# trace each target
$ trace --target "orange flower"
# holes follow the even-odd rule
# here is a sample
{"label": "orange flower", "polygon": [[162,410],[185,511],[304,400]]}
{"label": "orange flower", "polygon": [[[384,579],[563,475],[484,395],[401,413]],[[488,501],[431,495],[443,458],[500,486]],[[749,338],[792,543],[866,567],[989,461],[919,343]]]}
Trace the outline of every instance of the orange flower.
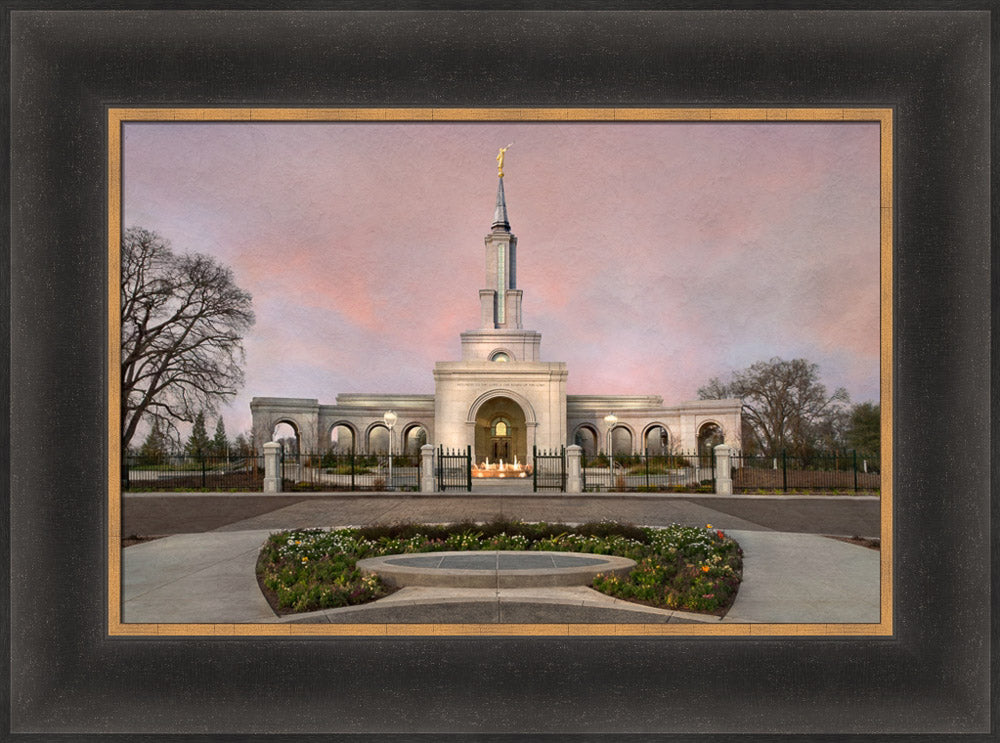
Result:
{"label": "orange flower", "polygon": [[710,568],[710,567],[706,565],[701,568],[703,572],[709,572]]}

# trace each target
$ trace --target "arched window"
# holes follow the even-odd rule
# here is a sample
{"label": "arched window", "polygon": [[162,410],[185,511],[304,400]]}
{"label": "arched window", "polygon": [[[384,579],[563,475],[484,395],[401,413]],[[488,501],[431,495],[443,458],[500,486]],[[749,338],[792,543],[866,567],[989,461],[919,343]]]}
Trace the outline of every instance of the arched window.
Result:
{"label": "arched window", "polygon": [[389,450],[389,429],[382,424],[378,424],[370,429],[368,435],[368,454],[387,454]]}
{"label": "arched window", "polygon": [[584,425],[580,427],[576,432],[574,439],[574,443],[581,447],[583,456],[587,458],[594,457],[597,453],[599,448],[598,443],[598,433],[593,427]]}
{"label": "arched window", "polygon": [[348,454],[354,452],[355,448],[355,438],[354,431],[349,427],[343,424],[339,424],[331,428],[330,435],[330,451],[335,454]]}
{"label": "arched window", "polygon": [[611,442],[614,455],[632,455],[632,433],[627,427],[619,425],[612,429]]}
{"label": "arched window", "polygon": [[699,427],[697,437],[698,451],[701,456],[711,456],[714,447],[724,443],[724,437],[723,432],[719,425],[713,422],[707,422]]}
{"label": "arched window", "polygon": [[422,446],[427,443],[427,432],[422,426],[416,425],[407,429],[404,438],[404,450],[406,455],[419,455]]}
{"label": "arched window", "polygon": [[490,360],[494,362],[505,363],[510,361],[510,357],[507,353],[502,351],[498,351],[491,356]]}
{"label": "arched window", "polygon": [[272,433],[272,440],[282,444],[284,456],[294,456],[299,453],[300,443],[300,435],[298,429],[291,421],[284,420],[277,423],[274,427]]}
{"label": "arched window", "polygon": [[497,437],[505,437],[510,436],[510,422],[503,418],[496,418],[491,425],[492,436]]}
{"label": "arched window", "polygon": [[660,456],[669,453],[669,435],[666,429],[662,426],[658,426],[654,425],[649,428],[646,434],[645,445],[645,450],[649,455]]}

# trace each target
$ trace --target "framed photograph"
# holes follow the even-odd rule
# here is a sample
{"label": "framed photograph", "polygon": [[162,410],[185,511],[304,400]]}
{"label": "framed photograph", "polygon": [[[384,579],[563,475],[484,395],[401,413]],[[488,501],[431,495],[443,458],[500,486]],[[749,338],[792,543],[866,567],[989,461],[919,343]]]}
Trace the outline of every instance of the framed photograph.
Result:
{"label": "framed photograph", "polygon": [[[892,634],[892,436],[879,457],[879,407],[891,418],[892,312],[879,304],[892,287],[892,117],[889,109],[111,109],[109,113],[109,367],[122,366],[109,388],[109,449],[116,452],[109,496],[109,586],[111,633],[420,634],[478,635],[775,634]],[[333,558],[308,545],[321,537],[291,533],[261,580],[276,587],[275,610],[299,609],[275,623],[253,582],[255,555],[243,559],[247,597],[234,592],[231,553],[281,527],[350,523],[551,518],[554,506],[566,520],[702,526],[714,541],[730,535],[747,546],[748,571],[735,604],[715,601],[728,586],[722,556],[677,558],[704,579],[688,590],[677,575],[663,601],[646,598],[637,576],[610,594],[654,602],[659,614],[590,603],[581,620],[579,590],[548,590],[543,612],[512,591],[478,616],[471,606],[497,597],[456,589],[457,574],[394,575],[385,561],[380,577],[414,586],[375,606],[338,605],[337,580],[307,590],[309,563]],[[159,443],[178,408],[212,383],[235,390],[216,416],[217,450],[193,452],[204,421],[192,427],[185,454]],[[163,494],[212,486],[252,491],[248,498],[224,496],[230,523],[121,552],[120,544],[182,529],[142,515],[168,504],[175,515],[217,509],[219,495]],[[813,537],[780,535],[805,528],[754,513],[753,504],[789,511],[812,510]],[[867,450],[848,449],[855,410],[874,410]],[[721,368],[747,365],[739,393],[702,386]],[[251,495],[280,481],[286,489],[317,493],[296,505]],[[486,253],[468,250],[480,201]],[[854,391],[824,386],[816,356]],[[245,328],[245,362],[220,346]],[[878,551],[829,539],[838,529],[879,546]],[[503,572],[508,588],[529,588],[540,577]],[[461,361],[448,359],[448,328],[460,339]],[[244,390],[229,381],[227,365],[246,371]],[[532,164],[522,181],[508,158],[514,155]],[[266,447],[285,441],[271,473]],[[719,496],[736,491],[738,519]],[[701,525],[682,512],[690,499],[696,501]],[[239,446],[229,446],[226,429],[246,431]],[[200,546],[187,568],[182,554],[194,538]],[[424,500],[373,493],[420,490]],[[543,355],[537,326],[554,328]],[[712,446],[729,445],[723,473]],[[740,525],[776,532],[772,538],[740,532]],[[471,298],[464,326],[458,286]],[[216,586],[206,576],[225,554]],[[447,606],[431,606],[436,584]],[[176,300],[157,287],[177,283]],[[363,497],[322,499],[330,491]],[[603,385],[626,395],[593,394]],[[306,211],[314,223],[298,236]],[[160,370],[178,380],[163,386]]]}
{"label": "framed photograph", "polygon": [[[8,11],[11,33],[11,432],[10,555],[11,734],[191,734],[484,737],[497,734],[635,737],[705,734],[987,734],[990,730],[990,524],[989,305],[989,12],[647,11]],[[442,478],[443,445],[467,448],[468,477],[540,471],[547,450],[574,440],[582,463],[559,464],[595,488],[604,434],[610,443],[606,491],[644,487],[650,436],[691,453],[704,451],[702,421],[680,403],[702,395],[734,445],[749,443],[746,425],[730,423],[690,377],[674,389],[667,378],[726,375],[746,365],[744,351],[783,331],[841,373],[852,399],[881,403],[881,498],[873,499],[882,551],[872,553],[874,613],[719,622],[562,621],[452,622],[209,619],[175,620],[183,585],[163,555],[151,559],[156,587],[123,570],[121,491],[148,474],[179,476],[185,464],[130,466],[121,413],[121,247],[135,226],[229,266],[259,302],[236,417],[222,420],[261,449],[288,424],[292,436],[269,465],[262,450],[260,477],[298,485],[358,483],[360,466],[394,490]],[[556,319],[545,339],[589,386],[565,388],[565,369],[545,369],[557,407],[541,414],[534,381],[540,316]],[[231,523],[205,512],[184,551],[194,553]],[[723,451],[732,485],[749,470],[749,459]],[[611,341],[621,370],[600,370],[600,343]],[[707,247],[727,236],[743,245],[742,259]],[[676,348],[653,344],[649,325],[670,327]],[[350,470],[333,461],[341,436],[352,441]],[[433,386],[414,390],[404,368],[430,375]],[[745,259],[753,245],[766,250],[773,269]],[[242,523],[272,529],[265,507]],[[844,566],[832,565],[816,582],[835,585]],[[384,371],[356,372],[358,359],[381,362]],[[636,375],[645,348],[659,368]],[[647,394],[641,414],[626,405],[627,395]],[[441,446],[424,471],[423,440]],[[659,263],[674,241],[676,274]],[[347,207],[341,215],[329,206],[330,188]],[[852,459],[851,484],[870,472]],[[180,518],[169,498],[157,518]],[[322,368],[314,393],[297,393]]]}

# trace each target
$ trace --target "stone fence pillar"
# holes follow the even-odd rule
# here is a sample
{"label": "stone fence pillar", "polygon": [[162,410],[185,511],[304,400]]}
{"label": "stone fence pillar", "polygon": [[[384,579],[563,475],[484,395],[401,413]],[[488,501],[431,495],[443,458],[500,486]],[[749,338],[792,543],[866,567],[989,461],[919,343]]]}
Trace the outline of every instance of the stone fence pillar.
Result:
{"label": "stone fence pillar", "polygon": [[426,444],[421,447],[421,460],[420,465],[421,469],[420,488],[421,492],[435,492],[433,456],[434,448],[431,444]]}
{"label": "stone fence pillar", "polygon": [[716,463],[716,494],[723,495],[731,495],[733,492],[733,487],[731,473],[731,454],[732,450],[730,446],[723,444],[715,447]]}
{"label": "stone fence pillar", "polygon": [[567,475],[566,488],[566,493],[581,493],[583,488],[582,471],[582,448],[578,445],[572,445],[566,448]]}
{"label": "stone fence pillar", "polygon": [[265,474],[263,484],[263,491],[266,493],[280,493],[282,489],[281,464],[281,453],[282,447],[280,443],[274,441],[263,444],[264,456],[264,466]]}

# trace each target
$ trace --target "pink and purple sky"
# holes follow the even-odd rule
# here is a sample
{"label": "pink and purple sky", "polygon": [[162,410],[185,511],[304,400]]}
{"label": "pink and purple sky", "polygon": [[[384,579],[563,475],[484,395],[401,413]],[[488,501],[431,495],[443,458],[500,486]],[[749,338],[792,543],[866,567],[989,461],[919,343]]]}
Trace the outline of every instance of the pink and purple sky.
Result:
{"label": "pink and purple sky", "polygon": [[827,389],[845,386],[854,402],[879,400],[879,128],[877,123],[131,123],[124,125],[124,227],[140,226],[157,231],[178,251],[207,253],[233,269],[237,284],[252,293],[257,322],[246,339],[246,386],[222,412],[230,437],[250,429],[252,396],[306,397],[332,404],[340,392],[433,393],[433,363],[460,359],[459,332],[479,326],[478,290],[485,285],[483,237],[490,230],[497,186],[496,152],[509,142],[504,181],[512,230],[517,237],[518,288],[523,289],[524,326],[542,332],[542,360],[567,362],[569,394],[620,393],[661,394],[667,404],[694,399],[699,385],[760,360],[803,357],[817,363]]}

